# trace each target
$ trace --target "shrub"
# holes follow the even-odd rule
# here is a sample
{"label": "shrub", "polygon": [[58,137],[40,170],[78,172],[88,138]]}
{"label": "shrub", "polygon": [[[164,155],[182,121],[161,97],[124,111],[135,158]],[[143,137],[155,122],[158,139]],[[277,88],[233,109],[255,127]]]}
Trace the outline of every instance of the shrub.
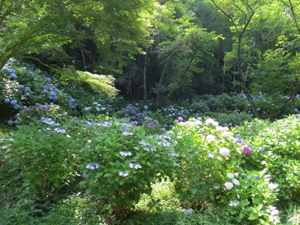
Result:
{"label": "shrub", "polygon": [[151,193],[151,183],[157,179],[159,180],[165,176],[172,177],[172,172],[174,167],[172,159],[167,155],[171,154],[170,143],[164,139],[168,136],[160,136],[161,140],[154,136],[151,137],[146,135],[144,130],[127,123],[111,122],[107,122],[100,124],[101,130],[100,134],[93,138],[86,147],[82,149],[81,161],[85,162],[80,164],[81,172],[86,179],[80,183],[87,187],[86,194],[92,194],[98,197],[103,198],[108,200],[109,204],[108,208],[111,214],[113,211],[117,217],[122,217],[127,210],[132,207],[134,202],[138,202],[142,193]]}
{"label": "shrub", "polygon": [[220,127],[217,122],[211,119],[207,119],[204,124],[198,120],[193,120],[178,124],[174,129],[172,139],[175,144],[174,148],[178,156],[179,170],[176,185],[178,193],[184,204],[197,208],[212,204],[222,212],[229,212],[233,219],[240,223],[244,221],[252,220],[258,222],[279,222],[277,210],[272,206],[276,200],[276,194],[272,187],[276,187],[268,175],[262,176],[265,173],[257,171],[248,171],[242,167],[247,158],[253,156],[252,151],[248,146],[240,144],[226,127]]}

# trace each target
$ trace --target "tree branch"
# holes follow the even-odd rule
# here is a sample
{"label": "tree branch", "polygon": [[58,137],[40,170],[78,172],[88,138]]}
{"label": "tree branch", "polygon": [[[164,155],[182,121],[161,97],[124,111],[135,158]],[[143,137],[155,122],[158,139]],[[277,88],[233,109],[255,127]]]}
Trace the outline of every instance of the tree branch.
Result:
{"label": "tree branch", "polygon": [[37,61],[42,65],[48,68],[52,69],[56,69],[57,68],[47,65],[49,64],[44,63],[40,60],[37,58],[32,56],[28,56],[16,55],[16,57],[27,59],[33,59]]}

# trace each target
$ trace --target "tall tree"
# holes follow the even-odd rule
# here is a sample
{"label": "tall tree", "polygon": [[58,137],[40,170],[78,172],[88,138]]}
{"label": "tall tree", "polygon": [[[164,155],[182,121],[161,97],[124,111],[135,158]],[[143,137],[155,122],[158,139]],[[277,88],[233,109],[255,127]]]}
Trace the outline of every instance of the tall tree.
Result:
{"label": "tall tree", "polygon": [[[63,44],[80,42],[88,38],[95,42],[100,55],[99,59],[106,62],[117,62],[122,66],[122,61],[121,57],[115,59],[112,52],[119,52],[134,53],[138,51],[138,45],[144,41],[144,36],[148,34],[146,28],[142,15],[145,10],[151,9],[153,1],[149,0],[126,0],[121,2],[116,0],[105,1],[105,0],[33,0],[0,0],[0,62],[0,69],[4,66],[10,57],[23,57],[29,54],[38,53],[43,51],[60,50]],[[97,70],[103,69],[98,66]],[[110,63],[106,63],[107,67]]]}

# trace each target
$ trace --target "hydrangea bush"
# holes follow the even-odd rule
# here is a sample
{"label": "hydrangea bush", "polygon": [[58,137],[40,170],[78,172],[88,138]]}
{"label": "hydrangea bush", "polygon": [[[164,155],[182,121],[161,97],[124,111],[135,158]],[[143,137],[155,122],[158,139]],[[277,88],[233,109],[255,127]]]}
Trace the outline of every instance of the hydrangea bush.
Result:
{"label": "hydrangea bush", "polygon": [[183,123],[179,123],[172,131],[172,142],[175,143],[174,150],[175,151],[179,170],[176,184],[177,190],[183,202],[196,208],[208,204],[213,204],[217,209],[223,213],[228,213],[235,221],[242,222],[250,220],[262,223],[276,223],[279,221],[278,212],[276,216],[267,210],[274,206],[276,200],[275,183],[272,187],[271,176],[260,171],[249,171],[242,166],[247,158],[255,154],[245,143],[241,143],[227,127],[220,126],[216,121],[209,119],[202,121],[194,119]]}
{"label": "hydrangea bush", "polygon": [[102,128],[98,135],[92,138],[82,150],[81,158],[82,162],[79,167],[85,179],[81,184],[87,187],[86,193],[94,195],[101,198],[107,199],[109,203],[108,208],[111,213],[113,212],[120,217],[132,206],[134,202],[137,202],[142,194],[151,192],[151,183],[166,176],[172,178],[175,166],[173,158],[168,156],[171,154],[171,146],[166,136],[146,136],[145,130],[139,128],[129,123],[111,121],[100,124]]}

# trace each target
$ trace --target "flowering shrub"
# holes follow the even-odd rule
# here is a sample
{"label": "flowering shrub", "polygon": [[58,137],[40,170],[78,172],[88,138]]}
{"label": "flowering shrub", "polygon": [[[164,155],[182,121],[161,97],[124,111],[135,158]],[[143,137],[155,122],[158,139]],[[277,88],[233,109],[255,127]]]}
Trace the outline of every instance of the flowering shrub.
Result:
{"label": "flowering shrub", "polygon": [[87,188],[86,193],[95,195],[108,200],[110,213],[114,212],[118,216],[122,216],[129,208],[133,206],[133,203],[138,201],[142,193],[150,193],[151,189],[151,184],[155,179],[159,179],[168,176],[172,178],[174,167],[174,162],[173,158],[168,156],[171,152],[170,143],[162,137],[158,138],[154,136],[147,137],[144,130],[130,124],[121,122],[106,122],[99,126],[102,126],[100,134],[90,140],[88,144],[83,148],[81,157],[83,162],[80,165],[81,173],[85,175],[85,180],[81,182]]}
{"label": "flowering shrub", "polygon": [[300,187],[298,181],[300,179],[298,171],[296,172],[299,165],[300,152],[298,147],[299,129],[299,122],[300,120],[299,115],[297,115],[271,123],[268,121],[256,120],[252,123],[246,123],[245,125],[238,129],[238,131],[248,144],[252,150],[252,154],[247,156],[243,156],[245,160],[243,167],[249,170],[255,169],[260,170],[267,169],[272,178],[272,181],[279,184],[278,196],[281,207],[285,207],[287,203],[291,201],[294,202],[299,203],[297,196],[300,192]]}
{"label": "flowering shrub", "polygon": [[[70,111],[72,107],[70,104],[71,97],[64,93],[56,87],[57,83],[50,78],[41,73],[42,72],[29,65],[16,60],[12,59],[5,66],[0,73],[3,80],[4,86],[4,91],[0,97],[1,103],[4,107],[0,107],[6,109],[9,113],[8,117],[11,117],[9,124],[11,125],[15,125],[19,124],[18,113],[27,107],[31,107],[37,103],[40,103],[44,105],[49,105],[58,104],[62,108],[66,110]],[[17,123],[14,121],[18,121]]]}
{"label": "flowering shrub", "polygon": [[59,124],[51,123],[47,120],[47,124],[37,121],[25,126],[19,126],[14,135],[14,139],[11,145],[10,158],[17,166],[21,171],[21,175],[24,179],[25,183],[34,192],[45,194],[50,194],[55,190],[62,188],[65,184],[70,183],[77,177],[76,164],[77,161],[75,156],[79,153],[77,149],[84,144],[74,135],[67,137],[68,128],[59,128]]}
{"label": "flowering shrub", "polygon": [[276,195],[272,186],[270,175],[265,174],[261,172],[249,172],[243,168],[245,157],[251,156],[252,150],[245,143],[241,144],[234,138],[234,134],[226,127],[222,127],[214,120],[208,119],[204,122],[195,119],[183,123],[179,123],[172,131],[172,142],[175,143],[174,150],[177,155],[178,170],[178,175],[176,184],[177,190],[183,202],[188,205],[191,204],[195,208],[208,203],[213,204],[222,212],[235,217],[235,221],[241,222],[249,220],[274,223],[279,221],[277,213],[276,215],[268,212],[269,208],[272,207],[276,200]]}

